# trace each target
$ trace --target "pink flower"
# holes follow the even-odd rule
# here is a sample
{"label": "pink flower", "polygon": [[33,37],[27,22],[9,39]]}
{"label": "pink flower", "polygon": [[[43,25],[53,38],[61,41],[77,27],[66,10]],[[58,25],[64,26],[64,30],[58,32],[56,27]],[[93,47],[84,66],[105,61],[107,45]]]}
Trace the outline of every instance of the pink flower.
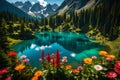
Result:
{"label": "pink flower", "polygon": [[78,66],[77,69],[78,71],[82,71],[83,67],[82,66]]}
{"label": "pink flower", "polygon": [[4,68],[0,69],[0,75],[4,74],[8,72],[8,68]]}
{"label": "pink flower", "polygon": [[12,80],[11,77],[8,77],[3,80]]}
{"label": "pink flower", "polygon": [[27,63],[31,60],[27,59],[24,59],[23,62],[25,63]]}
{"label": "pink flower", "polygon": [[112,61],[114,59],[110,58],[106,58],[107,61]]}
{"label": "pink flower", "polygon": [[108,78],[116,78],[117,76],[117,74],[113,71],[109,71],[109,73],[108,71],[106,75],[107,77]]}
{"label": "pink flower", "polygon": [[92,59],[95,60],[98,58],[96,56],[92,56]]}
{"label": "pink flower", "polygon": [[67,62],[67,57],[65,55],[62,59],[62,62]]}
{"label": "pink flower", "polygon": [[14,51],[7,54],[9,57],[12,57],[16,55],[18,53]]}

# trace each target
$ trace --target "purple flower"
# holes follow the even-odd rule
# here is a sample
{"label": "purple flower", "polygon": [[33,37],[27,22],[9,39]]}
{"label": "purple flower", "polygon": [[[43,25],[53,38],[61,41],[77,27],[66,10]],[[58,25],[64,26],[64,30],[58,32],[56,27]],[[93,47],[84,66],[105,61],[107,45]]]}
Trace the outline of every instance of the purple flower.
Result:
{"label": "purple flower", "polygon": [[83,67],[82,66],[78,66],[77,69],[78,71],[82,71]]}

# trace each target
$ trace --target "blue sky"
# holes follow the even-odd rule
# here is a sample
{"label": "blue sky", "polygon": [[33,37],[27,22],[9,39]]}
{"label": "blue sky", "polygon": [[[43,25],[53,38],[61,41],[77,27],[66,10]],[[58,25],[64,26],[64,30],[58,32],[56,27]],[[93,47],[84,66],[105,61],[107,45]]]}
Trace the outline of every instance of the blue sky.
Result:
{"label": "blue sky", "polygon": [[[51,4],[57,3],[59,5],[65,0],[43,0]],[[22,1],[23,2],[28,1],[28,0],[8,0],[6,1],[11,2]],[[33,2],[37,2],[39,0],[29,0],[29,1]]]}

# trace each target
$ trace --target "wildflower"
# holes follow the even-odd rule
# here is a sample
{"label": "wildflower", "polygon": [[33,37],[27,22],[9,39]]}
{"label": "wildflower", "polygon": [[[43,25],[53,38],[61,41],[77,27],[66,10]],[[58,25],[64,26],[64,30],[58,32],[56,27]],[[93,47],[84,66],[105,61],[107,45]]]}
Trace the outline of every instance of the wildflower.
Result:
{"label": "wildflower", "polygon": [[38,77],[34,76],[33,76],[31,80],[38,80]]}
{"label": "wildflower", "polygon": [[92,56],[92,59],[95,60],[98,58],[96,56]]}
{"label": "wildflower", "polygon": [[58,64],[56,55],[52,60],[52,64],[56,67],[61,65],[59,64]]}
{"label": "wildflower", "polygon": [[107,61],[112,61],[114,59],[107,57],[109,58],[106,58]]}
{"label": "wildflower", "polygon": [[108,58],[114,59],[115,57],[116,56],[109,54],[111,55],[106,55],[107,59]]}
{"label": "wildflower", "polygon": [[24,59],[23,62],[25,63],[27,63],[31,60],[27,59]]}
{"label": "wildflower", "polygon": [[70,65],[68,65],[64,67],[67,69],[67,70],[72,68],[72,66]]}
{"label": "wildflower", "polygon": [[62,62],[67,62],[67,57],[65,55],[62,59]]}
{"label": "wildflower", "polygon": [[8,77],[3,80],[12,80],[12,78],[10,77]]}
{"label": "wildflower", "polygon": [[114,66],[114,71],[120,75],[120,61],[117,61],[115,65]]}
{"label": "wildflower", "polygon": [[4,68],[0,69],[0,75],[4,74],[8,72],[8,68]]}
{"label": "wildflower", "polygon": [[51,60],[50,54],[49,52],[46,58],[46,59],[49,63]]}
{"label": "wildflower", "polygon": [[104,68],[100,65],[94,65],[94,69],[98,71],[102,70]]}
{"label": "wildflower", "polygon": [[23,55],[19,58],[24,59],[28,56],[24,55]]}
{"label": "wildflower", "polygon": [[75,74],[80,72],[76,69],[75,69],[71,71]]}
{"label": "wildflower", "polygon": [[99,55],[104,56],[106,56],[108,53],[105,51],[101,51],[100,50]]}
{"label": "wildflower", "polygon": [[116,78],[117,76],[117,74],[113,71],[109,71],[109,73],[108,71],[106,75],[107,77],[108,78]]}
{"label": "wildflower", "polygon": [[92,59],[90,58],[85,58],[84,61],[84,63],[89,64],[93,63],[92,62]]}
{"label": "wildflower", "polygon": [[41,61],[44,62],[44,51],[42,51],[41,56]]}
{"label": "wildflower", "polygon": [[25,67],[25,65],[21,64],[17,66],[16,65],[15,70],[20,71],[24,69]]}
{"label": "wildflower", "polygon": [[7,54],[9,57],[12,57],[16,55],[18,53],[14,51]]}
{"label": "wildflower", "polygon": [[78,66],[77,69],[78,71],[82,71],[83,67],[82,69],[82,66]]}
{"label": "wildflower", "polygon": [[56,61],[57,67],[59,65],[60,61],[60,54],[58,50],[56,52]]}
{"label": "wildflower", "polygon": [[43,75],[43,72],[39,70],[40,71],[36,71],[34,75],[34,76],[38,77]]}

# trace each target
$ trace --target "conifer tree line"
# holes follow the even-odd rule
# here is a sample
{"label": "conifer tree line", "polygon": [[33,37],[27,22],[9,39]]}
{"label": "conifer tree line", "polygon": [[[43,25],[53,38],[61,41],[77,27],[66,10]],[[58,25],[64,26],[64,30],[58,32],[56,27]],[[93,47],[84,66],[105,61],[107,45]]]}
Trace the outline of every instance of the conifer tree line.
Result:
{"label": "conifer tree line", "polygon": [[[3,28],[3,27],[6,28],[6,35],[11,37],[15,39],[19,39],[23,40],[28,39],[32,39],[34,36],[31,34],[38,29],[38,24],[39,26],[38,21],[38,20],[31,19],[27,19],[23,17],[21,17],[19,16],[6,11],[2,11],[4,12],[0,12],[0,27]],[[2,28],[1,30],[3,31]],[[3,24],[5,25],[2,25]],[[17,34],[14,34],[15,33]]]}
{"label": "conifer tree line", "polygon": [[95,27],[98,31],[99,30],[102,34],[103,35],[107,37],[111,40],[113,40],[117,38],[120,32],[120,9],[119,11],[120,5],[120,1],[115,0],[114,2],[114,0],[110,0],[109,2],[105,4],[105,3],[97,5],[94,7],[90,9],[86,9],[86,10],[84,9],[79,12],[81,13],[79,13],[75,11],[70,14],[65,13],[61,15],[59,15],[52,17],[46,18],[42,20],[41,21],[40,25],[42,26],[49,25],[53,30],[58,27],[61,26],[63,27],[62,31],[70,31],[70,27],[76,28],[80,28],[81,30],[81,32],[85,33],[89,31],[90,30],[89,25],[91,25],[93,30]]}

